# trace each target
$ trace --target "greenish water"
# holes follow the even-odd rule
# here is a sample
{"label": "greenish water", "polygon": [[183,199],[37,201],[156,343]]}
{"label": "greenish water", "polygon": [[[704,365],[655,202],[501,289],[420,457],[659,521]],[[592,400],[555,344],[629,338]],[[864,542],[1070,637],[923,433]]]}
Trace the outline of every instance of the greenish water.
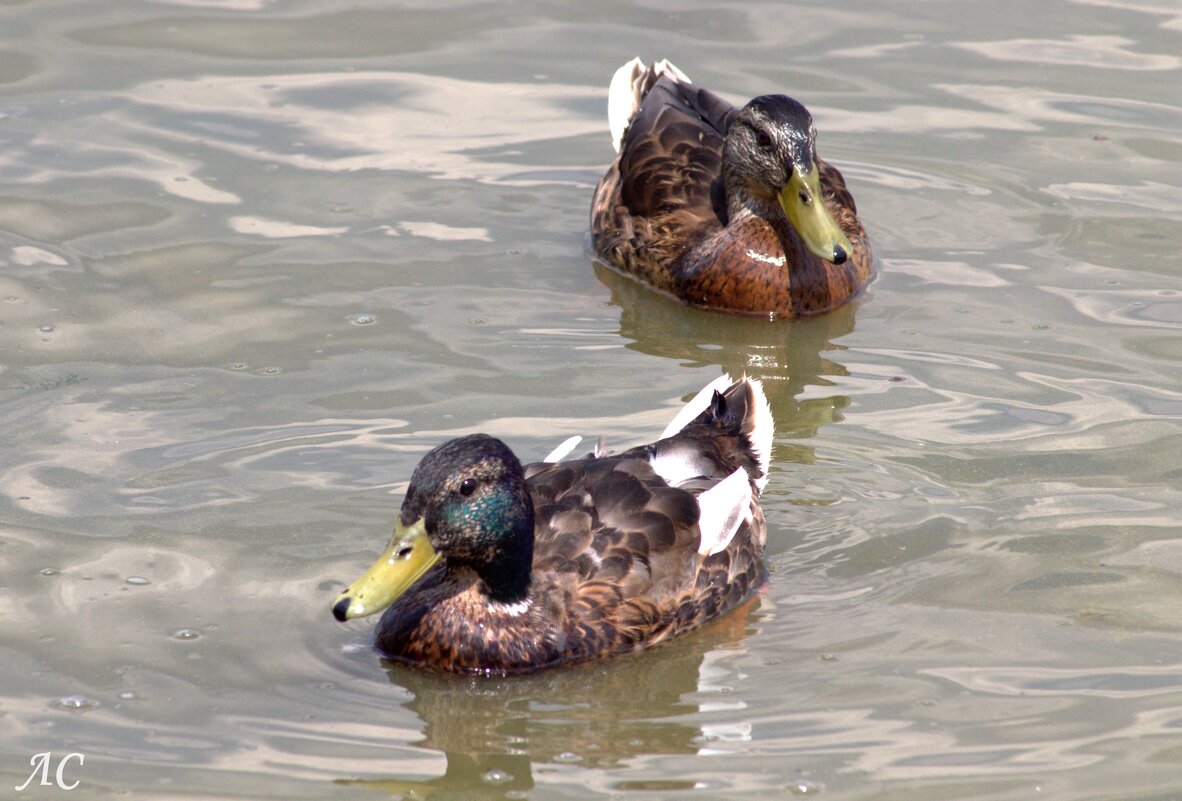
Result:
{"label": "greenish water", "polygon": [[[1182,13],[1173,2],[1012,2],[553,4],[81,0],[0,4],[0,422],[0,798],[768,799],[1182,799],[1182,370]],[[638,657],[516,680],[455,680],[384,667],[367,645],[372,622],[335,623],[330,601],[382,548],[413,466],[427,448],[455,434],[487,430],[533,460],[576,432],[620,449],[657,435],[682,401],[725,369],[764,377],[779,427],[766,501],[772,580],[759,600],[705,631]],[[686,310],[592,264],[585,247],[591,189],[611,158],[604,103],[613,68],[636,55],[670,58],[696,80],[734,100],[786,90],[813,109],[822,156],[842,168],[884,265],[861,301],[815,321],[771,323]],[[62,768],[74,791],[22,784],[39,753],[85,755]]]}

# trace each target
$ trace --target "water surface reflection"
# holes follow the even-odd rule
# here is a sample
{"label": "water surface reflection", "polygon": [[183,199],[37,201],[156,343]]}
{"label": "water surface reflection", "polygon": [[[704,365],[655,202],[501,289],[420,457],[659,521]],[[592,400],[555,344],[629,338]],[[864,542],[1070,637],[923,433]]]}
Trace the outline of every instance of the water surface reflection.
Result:
{"label": "water surface reflection", "polygon": [[[844,365],[826,354],[845,350],[837,341],[854,330],[855,318],[860,302],[856,300],[820,317],[794,321],[770,320],[764,317],[720,314],[693,309],[659,294],[597,262],[594,266],[598,278],[611,290],[611,303],[620,307],[619,332],[631,350],[662,357],[691,368],[716,365],[732,375],[745,374],[762,380],[781,438],[812,438],[821,426],[841,420],[841,410],[850,403],[847,397],[830,389],[834,379],[849,375]],[[812,397],[800,398],[805,387],[818,387]],[[808,448],[802,445],[793,458],[805,458]]]}
{"label": "water surface reflection", "polygon": [[[493,799],[516,797],[535,786],[535,773],[549,773],[548,781],[573,781],[576,773],[589,769],[617,768],[643,756],[712,753],[720,742],[749,740],[751,724],[743,721],[745,702],[729,695],[738,676],[731,662],[744,652],[743,638],[750,635],[760,602],[757,598],[693,636],[680,639],[645,654],[572,669],[560,669],[526,677],[483,679],[443,676],[394,665],[387,666],[390,683],[411,693],[407,706],[422,722],[422,738],[413,745],[441,752],[447,761],[444,774],[431,778],[396,775],[380,778],[338,780],[346,783],[426,799]],[[696,789],[696,781],[662,778],[662,789]],[[718,726],[708,722],[710,712],[726,712],[726,722]]]}

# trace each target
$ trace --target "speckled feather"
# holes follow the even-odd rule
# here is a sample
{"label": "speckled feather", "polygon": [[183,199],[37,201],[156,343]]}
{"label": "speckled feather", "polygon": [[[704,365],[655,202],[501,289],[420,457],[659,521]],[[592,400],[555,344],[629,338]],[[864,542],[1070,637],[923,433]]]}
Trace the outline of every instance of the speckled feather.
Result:
{"label": "speckled feather", "polygon": [[728,219],[726,193],[722,180],[724,139],[739,109],[709,91],[658,71],[654,65],[637,80],[642,99],[627,128],[617,158],[597,185],[591,212],[591,229],[594,251],[604,262],[693,306],[744,313],[773,313],[785,317],[803,317],[828,311],[850,300],[872,279],[874,266],[868,240],[842,175],[836,168],[817,158],[824,202],[853,247],[849,260],[839,265],[824,261],[806,249],[786,219],[747,219],[733,226]]}
{"label": "speckled feather", "polygon": [[[753,499],[748,516],[725,549],[705,558],[699,554],[699,495],[739,468],[745,468],[753,487],[765,476],[750,436],[756,421],[755,403],[767,404],[746,378],[735,384],[674,436],[612,456],[586,456],[557,464],[537,463],[524,467],[525,481],[535,514],[532,572],[527,597],[512,603],[491,603],[482,580],[470,569],[438,563],[413,589],[387,609],[378,626],[376,644],[391,659],[455,672],[509,674],[636,651],[696,628],[748,599],[766,577],[761,557],[766,535],[763,515]],[[700,474],[672,487],[653,469],[653,456],[672,451],[691,454]]]}

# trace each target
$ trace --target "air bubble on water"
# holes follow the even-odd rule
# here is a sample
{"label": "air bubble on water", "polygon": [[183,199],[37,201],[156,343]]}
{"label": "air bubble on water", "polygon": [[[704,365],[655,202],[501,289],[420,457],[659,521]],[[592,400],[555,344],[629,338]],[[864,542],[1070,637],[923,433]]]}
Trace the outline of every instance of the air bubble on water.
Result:
{"label": "air bubble on water", "polygon": [[128,584],[141,586],[150,584],[150,580],[145,577],[136,575],[127,577],[126,582]]}
{"label": "air bubble on water", "polygon": [[51,577],[60,575],[60,571],[58,568],[50,567],[46,567],[39,571],[40,575],[45,576]]}
{"label": "air bubble on water", "polygon": [[48,324],[39,326],[39,331],[45,333],[54,332],[55,330],[55,326]]}
{"label": "air bubble on water", "polygon": [[820,787],[813,782],[807,779],[797,779],[789,785],[789,789],[792,794],[798,796],[815,795],[820,792]]}
{"label": "air bubble on water", "polygon": [[494,768],[483,774],[483,780],[487,783],[497,785],[505,784],[511,782],[514,777],[508,772],[498,768]]}
{"label": "air bubble on water", "polygon": [[118,694],[118,698],[122,700],[134,700],[138,698],[137,694],[132,691],[123,691]]}
{"label": "air bubble on water", "polygon": [[374,315],[366,313],[362,313],[353,316],[351,319],[352,323],[356,325],[369,325],[377,321]]}
{"label": "air bubble on water", "polygon": [[182,640],[193,640],[200,637],[200,633],[198,630],[191,628],[179,628],[171,631],[169,636],[175,639]]}
{"label": "air bubble on water", "polygon": [[72,694],[57,699],[53,704],[56,708],[72,711],[86,711],[98,707],[100,703],[79,694]]}
{"label": "air bubble on water", "polygon": [[582,756],[574,752],[569,751],[565,751],[558,754],[554,757],[555,761],[566,763],[573,763],[582,761]]}

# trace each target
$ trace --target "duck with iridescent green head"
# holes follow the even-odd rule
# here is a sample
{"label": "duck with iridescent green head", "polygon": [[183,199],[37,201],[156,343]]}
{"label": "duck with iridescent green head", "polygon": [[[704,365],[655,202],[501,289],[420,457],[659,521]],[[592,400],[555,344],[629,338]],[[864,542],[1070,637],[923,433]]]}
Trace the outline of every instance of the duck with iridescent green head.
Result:
{"label": "duck with iridescent green head", "polygon": [[484,433],[460,437],[430,450],[415,469],[389,546],[373,566],[338,597],[332,613],[340,621],[382,612],[375,636],[377,648],[391,660],[438,670],[472,674],[516,674],[641,650],[695,629],[749,599],[766,578],[762,556],[766,532],[758,497],[767,479],[774,424],[759,381],[723,377],[707,386],[675,417],[658,441],[611,456],[596,452],[569,459],[557,451],[541,462],[524,466],[503,442]]}

